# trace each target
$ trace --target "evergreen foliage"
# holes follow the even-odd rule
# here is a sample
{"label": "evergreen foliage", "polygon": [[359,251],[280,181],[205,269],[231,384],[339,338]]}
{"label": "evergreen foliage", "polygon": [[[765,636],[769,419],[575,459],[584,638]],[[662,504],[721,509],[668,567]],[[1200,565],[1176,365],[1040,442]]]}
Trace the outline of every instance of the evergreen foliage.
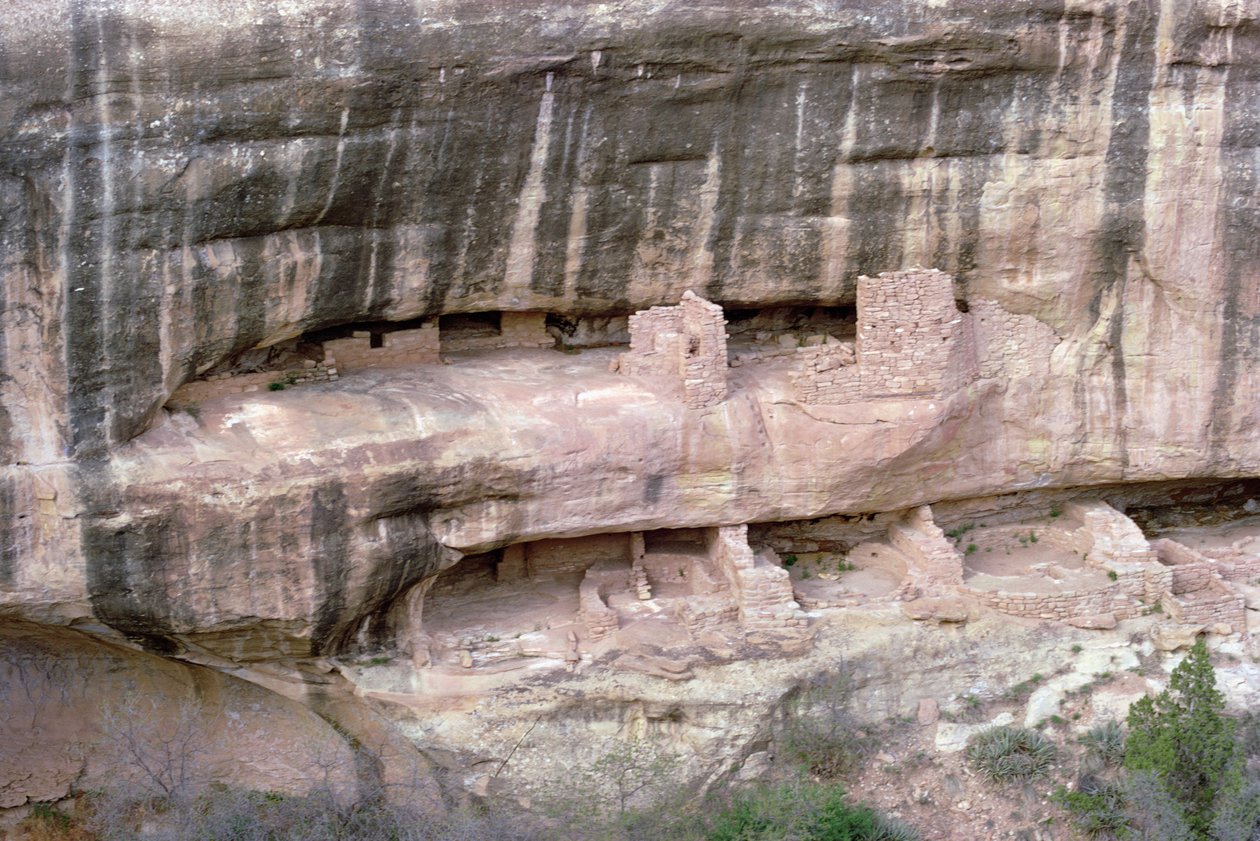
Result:
{"label": "evergreen foliage", "polygon": [[1130,773],[1147,775],[1158,789],[1174,804],[1195,839],[1210,841],[1213,822],[1220,798],[1239,791],[1242,786],[1242,768],[1235,738],[1235,722],[1224,714],[1224,696],[1216,687],[1215,674],[1204,642],[1200,638],[1182,663],[1173,671],[1168,688],[1154,698],[1143,698],[1130,707],[1124,765]]}

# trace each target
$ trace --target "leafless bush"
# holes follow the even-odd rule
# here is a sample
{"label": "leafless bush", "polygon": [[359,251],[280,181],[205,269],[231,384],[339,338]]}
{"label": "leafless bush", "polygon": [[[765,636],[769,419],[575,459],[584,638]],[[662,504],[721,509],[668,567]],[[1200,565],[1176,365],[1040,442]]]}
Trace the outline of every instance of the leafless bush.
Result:
{"label": "leafless bush", "polygon": [[786,715],[779,737],[784,754],[810,773],[824,779],[836,779],[851,771],[870,752],[871,744],[866,731],[852,711],[855,682],[851,671],[843,665],[837,672],[818,676],[801,687],[796,696],[786,707]]}

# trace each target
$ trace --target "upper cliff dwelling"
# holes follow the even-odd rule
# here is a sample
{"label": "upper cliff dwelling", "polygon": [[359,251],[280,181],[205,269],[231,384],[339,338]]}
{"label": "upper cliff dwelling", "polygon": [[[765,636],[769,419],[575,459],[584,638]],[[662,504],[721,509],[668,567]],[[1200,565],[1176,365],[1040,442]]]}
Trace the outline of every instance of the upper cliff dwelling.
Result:
{"label": "upper cliff dwelling", "polygon": [[115,702],[152,698],[163,709],[196,706],[214,734],[210,777],[227,785],[304,796],[328,778],[365,797],[422,777],[434,802],[506,804],[525,815],[554,778],[570,784],[617,747],[650,745],[679,760],[679,790],[708,791],[783,771],[782,723],[806,708],[820,677],[846,670],[864,733],[912,717],[866,760],[853,788],[923,825],[922,841],[1068,837],[1060,807],[979,790],[964,761],[966,734],[1007,715],[1060,740],[1055,784],[1072,785],[1077,736],[1165,686],[1183,648],[1207,640],[1232,711],[1260,705],[1260,164],[1260,14],[1255,0],[1111,0],[1085,3],[856,0],[697,4],[207,0],[195,3],[6,0],[0,7],[0,686],[0,836],[24,815],[126,776],[105,738]]}

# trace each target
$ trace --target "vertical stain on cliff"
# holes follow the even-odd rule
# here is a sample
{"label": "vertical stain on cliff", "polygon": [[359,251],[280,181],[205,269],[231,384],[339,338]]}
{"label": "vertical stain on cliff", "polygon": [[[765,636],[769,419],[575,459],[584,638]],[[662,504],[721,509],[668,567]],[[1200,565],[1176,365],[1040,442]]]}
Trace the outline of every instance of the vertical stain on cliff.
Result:
{"label": "vertical stain on cliff", "polygon": [[[107,239],[103,218],[108,212],[103,198],[108,188],[100,157],[111,126],[99,119],[95,126],[83,115],[83,104],[74,107],[67,135],[68,150],[65,176],[70,182],[71,203],[65,227],[66,326],[66,362],[68,385],[68,412],[72,436],[71,449],[80,458],[100,458],[107,450],[106,421],[113,373],[105,361],[107,321],[104,317],[107,266],[102,265],[102,258],[113,246]],[[105,64],[109,43],[104,36],[113,29],[102,20],[90,17],[85,6],[76,3],[70,8],[71,54],[68,59],[70,76],[68,95],[77,103],[89,103],[105,95],[97,70]]]}
{"label": "vertical stain on cliff", "polygon": [[30,512],[19,513],[16,504],[15,480],[13,476],[0,476],[0,588],[12,587],[16,580],[17,568],[24,555],[20,522],[30,516]]}
{"label": "vertical stain on cliff", "polygon": [[[1217,209],[1224,261],[1221,301],[1221,327],[1217,374],[1211,395],[1209,441],[1212,457],[1226,463],[1234,462],[1229,446],[1255,411],[1249,403],[1239,403],[1241,371],[1260,354],[1260,310],[1254,291],[1260,275],[1260,172],[1260,111],[1253,107],[1232,107],[1225,109],[1222,158],[1223,196]],[[1235,63],[1237,55],[1253,55],[1260,50],[1260,25],[1240,23],[1226,33],[1226,103],[1256,103],[1260,94],[1260,71],[1253,65]]]}
{"label": "vertical stain on cliff", "polygon": [[86,563],[87,588],[94,613],[102,622],[154,651],[172,653],[180,648],[173,638],[172,605],[168,588],[171,580],[188,568],[188,547],[185,543],[181,512],[177,509],[166,515],[134,519],[129,522],[116,524],[110,512],[98,512],[86,520],[81,529],[81,542]]}
{"label": "vertical stain on cliff", "polygon": [[[1096,285],[1089,312],[1097,322],[1106,297],[1115,302],[1102,352],[1110,359],[1113,437],[1121,470],[1128,468],[1126,363],[1124,355],[1125,290],[1128,284],[1144,282],[1143,275],[1131,275],[1145,244],[1144,212],[1150,133],[1150,97],[1155,72],[1158,11],[1156,0],[1136,0],[1116,10],[1115,65],[1111,95],[1111,129],[1104,159],[1103,198],[1103,218],[1093,245],[1093,273]],[[1089,417],[1083,379],[1077,389],[1076,404],[1083,418]]]}
{"label": "vertical stain on cliff", "polygon": [[314,573],[314,582],[319,595],[311,641],[312,654],[335,654],[344,641],[341,636],[346,632],[345,622],[348,618],[347,590],[351,559],[350,552],[351,527],[344,487],[340,482],[331,479],[315,488],[311,500],[309,546],[310,560]]}

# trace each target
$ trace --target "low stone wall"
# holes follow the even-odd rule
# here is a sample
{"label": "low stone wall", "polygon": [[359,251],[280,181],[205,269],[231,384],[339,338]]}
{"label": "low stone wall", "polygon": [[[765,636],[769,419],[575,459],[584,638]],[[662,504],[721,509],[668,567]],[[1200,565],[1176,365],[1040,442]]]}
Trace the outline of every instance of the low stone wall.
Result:
{"label": "low stone wall", "polygon": [[747,542],[747,525],[714,528],[707,545],[710,559],[714,567],[726,577],[737,605],[740,621],[746,629],[756,631],[801,631],[807,627],[808,621],[795,600],[788,572],[777,561],[777,557],[768,549],[755,554]]}
{"label": "low stone wall", "polygon": [[1198,625],[1228,625],[1233,632],[1246,631],[1246,610],[1244,597],[1229,590],[1218,581],[1212,581],[1206,586],[1190,592],[1167,594],[1164,600],[1165,609],[1171,619],[1181,624]]}
{"label": "low stone wall", "polygon": [[855,352],[853,343],[838,343],[798,349],[795,356],[795,365],[791,377],[797,399],[804,403],[823,404],[841,404],[861,401],[861,389],[858,370],[855,364]]}
{"label": "low stone wall", "polygon": [[[1131,618],[1142,614],[1148,608],[1134,593],[1132,583],[1117,581],[1104,588],[1088,591],[1067,591],[1051,594],[1043,594],[980,590],[967,586],[960,587],[958,591],[1004,614],[1028,618],[1062,620],[1107,613],[1113,614],[1119,619]],[[1139,579],[1137,590],[1143,588]]]}
{"label": "low stone wall", "polygon": [[715,595],[691,595],[679,601],[676,612],[677,620],[693,633],[705,631],[736,622],[739,616],[739,607],[729,596]]}
{"label": "low stone wall", "polygon": [[1202,549],[1201,554],[1217,563],[1221,576],[1227,580],[1250,584],[1260,583],[1260,556],[1241,548],[1242,541],[1238,541],[1235,545],[1228,547]]}
{"label": "low stone wall", "polygon": [[924,505],[912,510],[901,523],[893,523],[888,530],[888,541],[907,558],[907,579],[899,591],[903,596],[931,595],[963,583],[963,557],[935,523],[929,506]]}
{"label": "low stone wall", "polygon": [[1171,594],[1182,594],[1204,589],[1220,578],[1219,563],[1175,541],[1168,539],[1159,539],[1151,543],[1161,563],[1170,568],[1171,574]]}
{"label": "low stone wall", "polygon": [[414,330],[400,330],[381,334],[381,346],[373,349],[370,331],[356,331],[350,338],[328,340],[324,344],[325,351],[338,359],[346,370],[357,370],[365,368],[395,365],[430,364],[439,362],[439,332],[435,319]]}
{"label": "low stone wall", "polygon": [[339,368],[332,356],[327,355],[324,361],[309,360],[301,367],[244,374],[224,374],[212,375],[203,380],[197,380],[186,383],[173,394],[170,402],[177,406],[193,405],[209,398],[233,394],[247,393],[268,390],[274,382],[286,387],[311,383],[335,381],[339,379]]}
{"label": "low stone wall", "polygon": [[[450,334],[440,336],[440,351],[445,352],[454,352],[522,348],[550,348],[555,346],[555,340],[546,330],[546,312],[517,312],[505,311],[500,314],[500,325],[498,333],[479,333],[470,335]],[[386,339],[395,333],[384,334]],[[434,354],[438,350],[435,343]]]}
{"label": "low stone wall", "polygon": [[872,596],[860,593],[847,593],[831,595],[825,597],[799,592],[795,593],[796,602],[806,611],[815,611],[832,609],[885,606],[893,604],[901,600],[901,596],[896,592],[880,596]]}

